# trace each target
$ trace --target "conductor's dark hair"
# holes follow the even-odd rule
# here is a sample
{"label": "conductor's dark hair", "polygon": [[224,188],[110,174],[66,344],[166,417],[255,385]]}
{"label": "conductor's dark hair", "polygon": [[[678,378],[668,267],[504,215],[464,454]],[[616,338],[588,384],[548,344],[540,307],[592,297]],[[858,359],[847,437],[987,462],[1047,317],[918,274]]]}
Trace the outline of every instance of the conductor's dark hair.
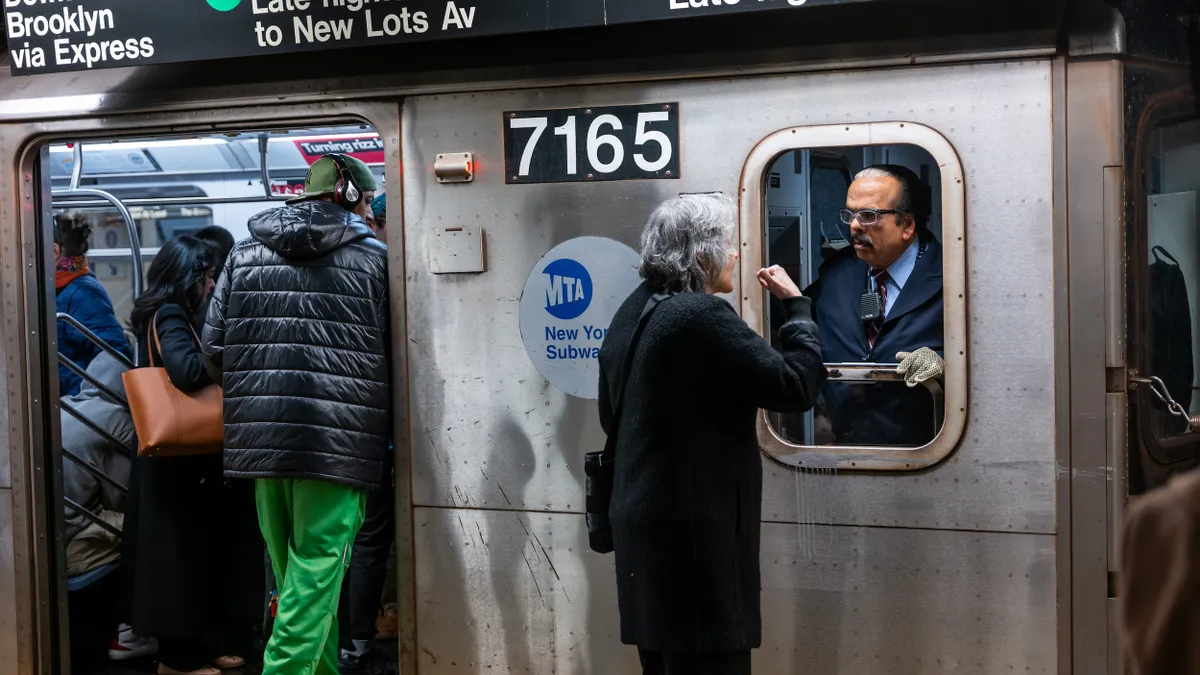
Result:
{"label": "conductor's dark hair", "polygon": [[900,184],[900,193],[895,203],[891,204],[890,208],[913,217],[916,224],[916,231],[922,232],[926,230],[930,211],[930,190],[916,173],[904,166],[889,164],[880,164],[866,167],[855,176],[855,180],[862,178],[892,178]]}

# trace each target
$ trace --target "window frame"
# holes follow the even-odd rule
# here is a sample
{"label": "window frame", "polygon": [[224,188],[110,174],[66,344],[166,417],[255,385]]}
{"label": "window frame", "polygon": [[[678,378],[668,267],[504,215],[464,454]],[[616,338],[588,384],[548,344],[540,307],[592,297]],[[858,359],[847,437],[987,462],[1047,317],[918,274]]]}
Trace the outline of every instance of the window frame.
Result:
{"label": "window frame", "polygon": [[[911,122],[874,122],[785,128],[764,138],[751,151],[743,167],[740,186],[741,312],[743,318],[759,335],[768,336],[766,295],[755,278],[761,262],[766,260],[766,183],[771,165],[783,152],[824,148],[906,144],[918,146],[930,154],[940,169],[942,196],[942,224],[945,373],[943,383],[944,411],[942,428],[930,442],[918,448],[899,448],[880,446],[812,446],[795,444],[785,439],[771,426],[767,411],[759,411],[756,425],[759,443],[764,453],[779,463],[797,468],[854,471],[913,471],[928,468],[946,459],[958,445],[965,429],[968,410],[968,360],[966,253],[966,202],[964,174],[960,160],[950,141],[931,127]],[[833,380],[858,381],[877,379],[879,368],[864,364],[826,364]]]}
{"label": "window frame", "polygon": [[[1149,197],[1153,196],[1148,186],[1150,161],[1153,154],[1152,143],[1156,134],[1167,127],[1189,123],[1200,123],[1200,110],[1197,99],[1170,97],[1165,100],[1152,101],[1140,124],[1134,152],[1136,164],[1133,171],[1132,185],[1126,186],[1131,201],[1126,204],[1131,216],[1126,243],[1127,258],[1126,283],[1127,360],[1138,377],[1160,376],[1150,366],[1151,353],[1149,319],[1150,288],[1148,279],[1150,247]],[[1156,408],[1149,387],[1139,386],[1132,390],[1128,405],[1134,418],[1129,421],[1130,443],[1129,453],[1131,457],[1139,453],[1139,443],[1148,457],[1159,469],[1172,470],[1194,464],[1200,457],[1200,434],[1190,431],[1171,436],[1160,436],[1155,424],[1163,413]],[[1194,367],[1200,368],[1200,362],[1194,362]]]}

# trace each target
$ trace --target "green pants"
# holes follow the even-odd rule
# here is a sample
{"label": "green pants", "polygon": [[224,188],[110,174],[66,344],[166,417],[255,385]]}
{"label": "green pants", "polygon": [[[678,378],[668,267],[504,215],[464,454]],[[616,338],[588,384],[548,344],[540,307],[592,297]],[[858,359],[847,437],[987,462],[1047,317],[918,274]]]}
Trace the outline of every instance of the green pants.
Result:
{"label": "green pants", "polygon": [[338,675],[338,632],[337,615],[341,586],[355,537],[364,519],[366,492],[360,489],[317,480],[264,479],[256,481],[256,498],[259,523],[270,555],[279,593],[274,627],[264,655],[263,675]]}

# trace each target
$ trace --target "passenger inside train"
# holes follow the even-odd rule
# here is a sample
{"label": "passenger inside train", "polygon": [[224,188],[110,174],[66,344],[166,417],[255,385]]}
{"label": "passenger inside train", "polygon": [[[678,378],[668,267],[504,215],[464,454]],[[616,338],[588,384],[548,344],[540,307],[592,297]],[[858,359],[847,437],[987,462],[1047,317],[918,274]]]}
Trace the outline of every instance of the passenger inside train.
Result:
{"label": "passenger inside train", "polygon": [[[354,540],[350,561],[342,587],[338,611],[338,620],[340,637],[338,667],[341,675],[385,675],[396,672],[397,663],[376,646],[377,624],[382,612],[382,601],[388,569],[389,554],[395,547],[395,498],[392,454],[390,450],[385,456],[382,485],[367,496],[363,521]],[[387,206],[386,194],[377,193],[372,201],[368,226],[378,240],[386,244],[386,228]]]}
{"label": "passenger inside train", "polygon": [[[869,381],[839,381],[834,368],[813,413],[771,415],[772,422],[785,439],[798,445],[840,445],[915,448],[930,442],[940,430],[943,405],[939,383],[944,370],[944,332],[940,232],[939,173],[928,153],[914,146],[795,150],[779,157],[767,178],[768,258],[800,281],[812,303],[827,364],[879,364]],[[771,324],[776,337],[782,321],[781,303],[770,302]]]}
{"label": "passenger inside train", "polygon": [[282,206],[255,215],[249,222],[251,237],[233,248],[204,320],[203,349],[211,365],[223,373],[223,434],[220,438],[226,480],[253,486],[258,520],[269,553],[278,589],[277,613],[263,659],[266,672],[305,673],[319,663],[323,673],[336,668],[340,647],[335,608],[370,495],[389,480],[391,418],[387,250],[368,227],[377,180],[365,161],[340,153],[325,153],[308,170],[303,192]]}
{"label": "passenger inside train", "polygon": [[[115,314],[111,299],[89,267],[87,256],[92,229],[90,218],[84,213],[61,214],[54,218],[54,241],[56,312],[72,316],[110,346],[128,356],[132,356],[129,343]],[[60,395],[71,395],[79,393],[81,378],[66,360],[73,362],[74,366],[86,369],[101,349],[86,338],[81,331],[61,321],[58,325],[59,347],[65,360],[59,364]]]}

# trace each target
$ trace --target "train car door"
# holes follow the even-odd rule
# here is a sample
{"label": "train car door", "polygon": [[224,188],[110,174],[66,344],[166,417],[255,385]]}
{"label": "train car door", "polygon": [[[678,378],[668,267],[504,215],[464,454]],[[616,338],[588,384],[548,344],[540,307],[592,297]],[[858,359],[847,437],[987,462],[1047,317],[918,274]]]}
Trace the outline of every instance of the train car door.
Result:
{"label": "train car door", "polygon": [[[20,163],[22,205],[9,240],[24,244],[4,247],[5,265],[25,272],[22,285],[7,283],[3,298],[8,336],[21,348],[9,350],[11,378],[20,369],[29,384],[25,394],[9,397],[29,426],[11,434],[15,550],[11,559],[19,578],[30,580],[13,591],[17,608],[28,608],[28,619],[16,629],[17,663],[39,664],[29,672],[88,673],[118,669],[105,658],[110,632],[126,621],[119,578],[128,567],[121,524],[128,499],[111,499],[120,505],[97,508],[73,499],[64,486],[69,473],[83,474],[125,497],[133,488],[82,457],[66,438],[63,422],[73,420],[108,438],[98,424],[80,412],[55,375],[61,365],[92,383],[86,368],[64,357],[54,329],[59,321],[78,328],[79,322],[50,310],[56,300],[50,239],[54,218],[65,214],[86,215],[97,227],[83,255],[114,303],[113,316],[124,326],[129,316],[129,301],[147,286],[137,259],[146,261],[146,278],[153,279],[150,262],[160,244],[207,224],[224,225],[243,238],[246,215],[265,210],[288,195],[275,180],[302,184],[306,167],[326,152],[358,153],[399,197],[399,104],[395,100],[313,105],[269,106],[166,114],[149,122],[145,117],[116,115],[44,123],[33,138],[22,128],[0,135],[0,147]],[[158,156],[157,168],[174,161],[187,176],[204,174],[209,193],[168,194],[184,180],[143,171],[132,180],[103,162],[105,147],[124,156]],[[74,555],[75,531],[91,525],[112,538],[110,555],[100,563]],[[393,292],[393,369],[403,373],[405,363],[403,293]],[[98,456],[129,460],[135,449],[111,440]],[[403,417],[406,385],[394,379],[394,411]],[[205,149],[214,161],[230,163],[216,178],[202,164]],[[396,452],[403,467],[406,434],[396,432]],[[403,257],[394,254],[393,279],[403,279]],[[75,167],[70,178],[54,170],[55,162]],[[404,506],[399,507],[400,532],[408,532]],[[402,606],[409,591],[402,581],[396,591]],[[101,389],[102,394],[120,405],[123,396]],[[401,535],[400,577],[407,567]],[[279,150],[268,163],[266,145]],[[267,163],[283,169],[270,177]],[[89,340],[105,352],[101,340]],[[214,209],[223,215],[213,223]],[[68,530],[69,520],[82,522]]]}

